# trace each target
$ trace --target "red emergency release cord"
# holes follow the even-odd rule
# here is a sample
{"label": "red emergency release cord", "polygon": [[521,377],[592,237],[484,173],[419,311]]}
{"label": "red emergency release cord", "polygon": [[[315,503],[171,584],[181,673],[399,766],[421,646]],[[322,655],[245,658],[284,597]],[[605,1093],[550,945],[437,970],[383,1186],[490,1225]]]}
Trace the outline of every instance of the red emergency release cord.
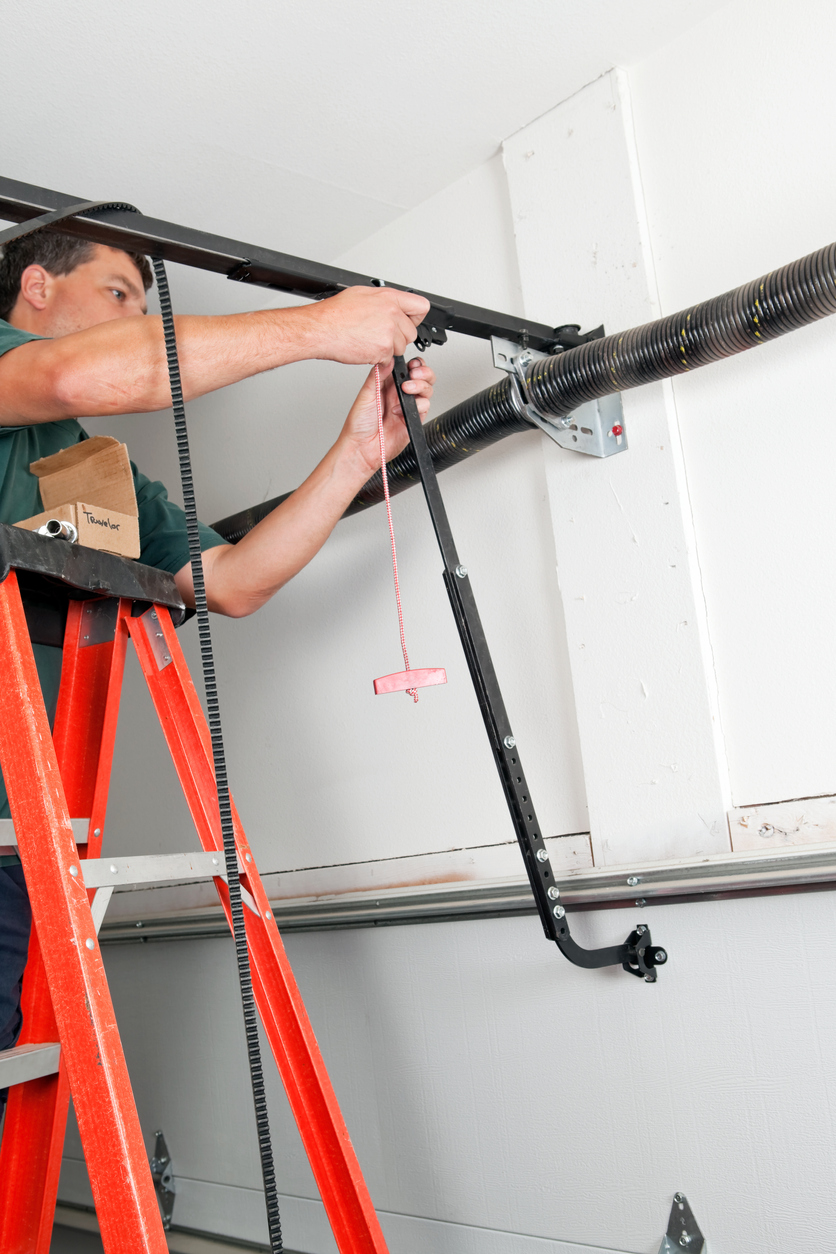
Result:
{"label": "red emergency release cord", "polygon": [[417,688],[446,683],[446,671],[442,668],[433,668],[410,670],[405,638],[399,583],[396,549],[387,472],[380,369],[376,364],[374,368],[379,440],[381,460],[381,473],[391,542],[392,562],[401,644],[405,670],[375,679],[374,688],[377,695],[397,691],[406,691],[417,703],[418,699]]}
{"label": "red emergency release cord", "polygon": [[[378,432],[380,449],[382,481],[391,543],[392,563],[401,645],[405,669],[408,673],[410,668],[405,639],[402,608],[399,585],[396,545],[393,524],[387,471],[381,383],[379,366],[375,365],[374,369],[377,411],[378,415]],[[408,695],[412,695],[415,703],[419,700],[416,688],[405,689]]]}

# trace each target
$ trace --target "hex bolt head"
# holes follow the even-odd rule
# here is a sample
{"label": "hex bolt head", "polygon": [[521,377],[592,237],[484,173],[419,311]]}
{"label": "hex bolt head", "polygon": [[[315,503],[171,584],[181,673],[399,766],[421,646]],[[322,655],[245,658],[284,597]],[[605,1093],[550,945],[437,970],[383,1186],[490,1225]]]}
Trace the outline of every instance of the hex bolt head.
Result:
{"label": "hex bolt head", "polygon": [[567,429],[573,425],[573,415],[566,415],[558,418],[556,423],[565,429]]}
{"label": "hex bolt head", "polygon": [[557,900],[560,896],[560,890],[555,886],[551,886],[548,890],[548,896],[553,900]]}
{"label": "hex bolt head", "polygon": [[468,573],[467,569],[464,565],[460,564],[455,568],[455,573],[458,578],[462,579],[466,577]]}
{"label": "hex bolt head", "polygon": [[516,744],[515,736],[509,735],[505,737],[503,742],[505,747],[510,750],[514,748]]}
{"label": "hex bolt head", "polygon": [[565,908],[561,905],[556,905],[553,910],[553,913],[556,918],[559,919],[563,918],[565,914]]}
{"label": "hex bolt head", "polygon": [[646,925],[639,925],[636,929],[639,935],[643,935],[647,930]]}
{"label": "hex bolt head", "polygon": [[634,887],[638,885],[641,881],[641,877],[633,875],[627,878],[626,882],[628,886]]}
{"label": "hex bolt head", "polygon": [[549,855],[546,849],[542,848],[536,852],[536,857],[539,862],[544,863],[549,860]]}

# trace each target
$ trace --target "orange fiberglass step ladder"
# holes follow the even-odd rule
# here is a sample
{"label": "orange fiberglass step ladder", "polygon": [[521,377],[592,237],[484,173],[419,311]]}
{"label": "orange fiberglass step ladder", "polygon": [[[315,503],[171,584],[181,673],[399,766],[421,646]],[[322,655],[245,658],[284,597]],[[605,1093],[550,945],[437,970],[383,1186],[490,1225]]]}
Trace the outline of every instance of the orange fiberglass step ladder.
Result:
{"label": "orange fiberglass step ladder", "polygon": [[[135,562],[0,524],[0,757],[13,817],[14,833],[30,895],[34,922],[23,988],[24,1031],[16,1048],[0,1053],[0,1088],[12,1083],[0,1149],[0,1254],[48,1254],[69,1098],[72,1094],[106,1254],[167,1254],[166,1241],[97,937],[114,884],[212,877],[229,921],[230,910],[209,730],[174,630],[186,613],[171,576]],[[341,1254],[386,1254],[384,1239],[239,817],[232,809],[256,1002]],[[133,642],[204,852],[148,857],[100,859],[125,654],[129,638]],[[64,656],[54,733],[50,733],[30,640],[59,644],[63,633]]]}

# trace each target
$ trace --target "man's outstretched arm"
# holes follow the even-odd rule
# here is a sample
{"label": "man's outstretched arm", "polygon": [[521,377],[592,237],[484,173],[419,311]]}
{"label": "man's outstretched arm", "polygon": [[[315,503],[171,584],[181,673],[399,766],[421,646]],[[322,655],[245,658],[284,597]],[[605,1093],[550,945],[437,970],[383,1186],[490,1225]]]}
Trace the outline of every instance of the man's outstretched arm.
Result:
{"label": "man's outstretched arm", "polygon": [[[309,306],[221,316],[180,316],[175,319],[184,395],[187,400],[288,363],[306,359],[325,359],[350,364],[371,364],[403,353],[430,305],[423,297],[389,288],[356,287]],[[161,321],[158,317],[134,316],[109,321],[59,337],[25,343],[0,356],[0,425],[24,425],[73,418],[148,412],[168,408],[171,403]]]}
{"label": "man's outstretched arm", "polygon": [[[211,548],[202,554],[209,609],[234,617],[243,617],[257,610],[315,556],[360,488],[380,466],[374,379],[373,371],[358,395],[337,442],[304,483],[236,545]],[[384,426],[388,462],[409,442],[388,363],[380,369],[383,378]],[[419,357],[409,363],[410,377],[403,387],[415,396],[423,420],[428,412],[435,374]],[[187,564],[174,578],[186,604],[194,605],[191,569]]]}

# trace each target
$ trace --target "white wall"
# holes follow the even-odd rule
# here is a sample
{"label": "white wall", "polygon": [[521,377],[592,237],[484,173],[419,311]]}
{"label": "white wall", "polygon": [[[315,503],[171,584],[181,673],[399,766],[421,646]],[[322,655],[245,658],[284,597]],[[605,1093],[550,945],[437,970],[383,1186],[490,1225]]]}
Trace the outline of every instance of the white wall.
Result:
{"label": "white wall", "polygon": [[[402,666],[385,513],[378,509],[339,524],[327,546],[303,573],[253,619],[213,622],[232,786],[262,872],[354,863],[341,887],[366,887],[372,863],[398,858],[372,885],[476,876],[493,850],[488,874],[517,874],[519,858],[441,578],[442,567],[421,492],[414,490],[395,499],[394,512],[406,630],[412,665],[446,666],[449,685],[423,693],[417,706],[404,697],[375,698],[371,681]],[[443,489],[462,559],[468,566],[546,836],[585,832],[588,823],[539,435],[517,437],[444,474]],[[365,371],[317,362],[299,364],[193,404],[190,419],[200,514],[208,521],[298,485],[335,436]],[[498,156],[339,259],[345,266],[503,310],[520,309],[519,285],[504,172]],[[120,848],[180,847],[188,823],[147,702],[134,675],[122,714],[108,831]],[[459,337],[429,355],[439,374],[436,413],[496,379],[488,343]],[[176,488],[178,478],[169,414],[110,422],[142,468]],[[171,277],[178,309],[247,308],[254,292],[181,267]],[[428,861],[415,856],[471,847],[483,853]],[[147,774],[158,780],[152,816],[143,801]],[[149,764],[139,778],[136,761]],[[181,634],[194,641],[194,625]]]}
{"label": "white wall", "polygon": [[[687,1192],[714,1254],[764,1249],[816,1254],[830,1247],[834,1100],[833,895],[819,894],[659,908],[642,915],[672,959],[652,989],[618,971],[578,972],[545,945],[534,919],[291,936],[289,951],[395,1254],[577,1254],[577,1247],[656,1254],[674,1189]],[[828,321],[761,350],[676,381],[674,392],[697,540],[698,563],[735,800],[764,800],[834,789],[832,709],[831,575],[820,538],[831,531],[828,415],[834,323]],[[384,533],[373,515],[342,527],[323,557],[263,619],[218,632],[236,790],[260,854],[274,825],[287,823],[294,858],[310,842],[367,856],[387,849],[386,817],[399,793],[386,773],[419,754],[445,780],[440,810],[421,776],[409,821],[439,848],[451,818],[501,841],[507,824],[486,762],[475,712],[456,697],[441,715],[431,693],[410,727],[406,707],[360,713],[366,685],[391,641]],[[662,311],[710,296],[828,241],[833,234],[829,120],[836,104],[829,61],[836,21],[830,7],[733,3],[630,74],[639,161]],[[145,1129],[165,1126],[182,1186],[179,1221],[257,1235],[257,1181],[227,942],[193,942],[106,953]],[[539,436],[532,434],[445,475],[444,483],[516,722],[522,719],[529,773],[551,830],[582,821],[583,798],[560,605],[555,594]],[[436,199],[437,215],[414,213],[353,253],[437,289],[513,305],[519,297],[496,214],[498,167],[493,162]],[[298,433],[307,367],[283,381],[263,380],[242,391],[259,438],[234,445],[219,401],[203,402],[198,481],[210,515],[252,498],[258,474],[265,495],[294,483],[313,450]],[[422,660],[457,665],[434,558],[414,493],[402,505],[404,562],[421,603],[407,606]],[[328,1249],[308,1174],[279,1098],[274,1103],[288,1245],[317,1254]],[[626,935],[636,911],[573,916],[580,941],[601,944]],[[468,345],[444,352],[464,393],[489,377]],[[512,594],[522,562],[539,595],[522,643]],[[607,172],[593,148],[578,175],[587,198],[606,185]],[[467,781],[431,730],[436,720],[467,748]],[[290,775],[309,785],[323,779],[313,835]],[[265,438],[273,387],[286,389],[286,412]],[[359,791],[351,777],[370,751],[378,775]],[[347,770],[339,793],[331,765],[338,738]],[[250,677],[256,651],[266,659],[257,681]],[[302,727],[284,721],[288,709],[302,710]],[[314,666],[327,681],[311,690]]]}
{"label": "white wall", "polygon": [[[675,381],[674,389],[687,465],[735,805],[836,792],[836,726],[830,716],[836,695],[832,642],[834,591],[831,538],[836,520],[832,475],[836,444],[832,374],[836,353],[836,326],[829,319],[772,345]],[[721,292],[827,244],[833,239],[836,170],[830,157],[836,96],[830,56],[836,31],[834,7],[818,0],[796,6],[773,2],[732,4],[635,69],[632,77],[636,132],[662,306],[667,313]]]}

